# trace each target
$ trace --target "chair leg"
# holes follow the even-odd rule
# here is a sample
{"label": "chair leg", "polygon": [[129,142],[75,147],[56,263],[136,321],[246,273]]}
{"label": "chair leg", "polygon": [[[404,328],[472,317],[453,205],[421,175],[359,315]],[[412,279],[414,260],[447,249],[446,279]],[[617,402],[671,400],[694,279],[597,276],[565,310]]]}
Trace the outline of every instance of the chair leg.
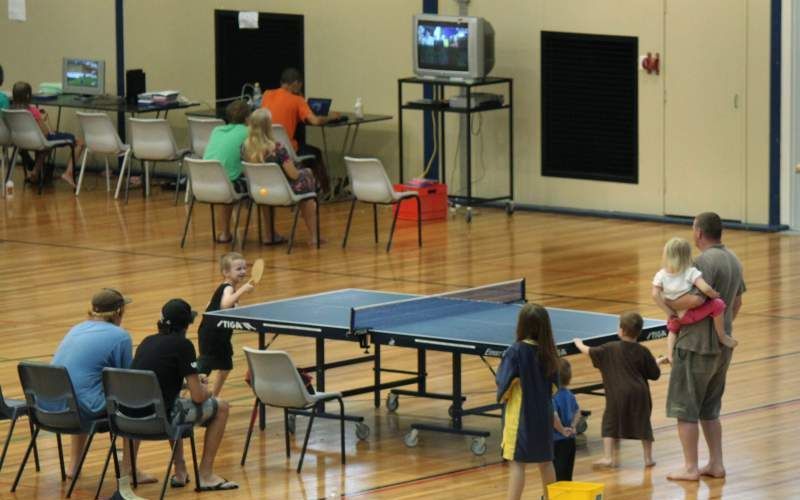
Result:
{"label": "chair leg", "polygon": [[182,446],[182,439],[178,438],[174,440],[170,457],[167,467],[161,490],[160,499],[163,499],[165,495],[167,485],[169,482],[170,475],[178,446]]}
{"label": "chair leg", "polygon": [[373,221],[374,235],[374,239],[375,243],[378,243],[379,239],[378,234],[378,227],[377,210],[377,206],[376,204],[372,204],[373,212]]}
{"label": "chair leg", "polygon": [[344,406],[342,398],[338,396],[337,400],[339,404],[340,408],[340,423],[341,445],[341,461],[342,465],[345,465],[345,427]]}
{"label": "chair leg", "polygon": [[118,200],[123,181],[125,178],[126,167],[129,168],[128,164],[128,160],[130,153],[129,151],[124,154],[122,164],[119,172],[119,176],[115,192],[114,198]]}
{"label": "chair leg", "polygon": [[179,195],[181,178],[182,176],[182,161],[178,161],[178,170],[176,180],[175,199],[175,203],[173,203],[177,206]]}
{"label": "chair leg", "polygon": [[150,194],[150,177],[149,162],[143,161],[145,179],[144,180],[144,188],[143,190],[145,198],[149,198]]}
{"label": "chair leg", "polygon": [[295,205],[293,208],[294,212],[293,222],[287,249],[287,254],[290,254],[292,250],[295,237],[296,229],[298,218],[300,212],[299,205]]}
{"label": "chair leg", "polygon": [[318,250],[320,248],[321,242],[320,228],[319,205],[320,205],[319,200],[317,197],[314,198],[316,214],[315,220],[316,218],[316,225],[317,243],[316,245]]}
{"label": "chair leg", "polygon": [[400,211],[400,207],[403,199],[398,200],[396,210],[394,210],[394,213],[388,241],[386,249],[386,253],[390,251],[393,239],[393,234],[395,230],[396,224],[397,219]]}
{"label": "chair leg", "polygon": [[131,160],[129,165],[128,166],[127,179],[125,189],[125,204],[127,204],[129,199],[129,191],[132,173],[132,166],[133,160]]}
{"label": "chair leg", "polygon": [[75,168],[76,164],[75,151],[75,147],[74,143],[69,145],[70,153],[70,158],[72,161],[73,168],[72,177],[73,183],[75,183],[77,179],[76,176],[76,172]]}
{"label": "chair leg", "polygon": [[62,482],[66,481],[66,473],[64,461],[62,440],[61,438],[61,434],[57,432],[56,437],[58,454],[59,458],[59,462],[61,477]]}
{"label": "chair leg", "polygon": [[189,206],[189,210],[187,214],[183,235],[181,242],[181,248],[183,248],[185,243],[186,235],[187,237],[190,222],[193,208],[195,200],[193,196]]}
{"label": "chair leg", "polygon": [[96,433],[95,426],[92,424],[86,444],[83,449],[74,475],[72,479],[66,495],[67,498],[70,498],[80,474],[85,459],[94,437]]}
{"label": "chair leg", "polygon": [[[38,448],[35,442],[34,443],[33,452],[34,456],[35,464],[36,471],[39,472],[40,470],[39,456],[38,452]],[[34,431],[34,427],[33,422],[29,417],[28,421],[31,435],[33,435]]]}
{"label": "chair leg", "polygon": [[[258,233],[257,239],[260,246],[263,242],[262,237],[262,220],[260,207],[256,207],[257,229],[257,235]],[[272,232],[269,237],[272,238]]]}
{"label": "chair leg", "polygon": [[127,442],[129,448],[129,452],[131,467],[131,475],[132,483],[134,488],[138,487],[137,473],[136,458],[134,450],[133,439],[123,439],[123,448]]}
{"label": "chair leg", "polygon": [[106,182],[107,192],[110,192],[111,189],[110,184],[110,167],[107,155],[104,155],[105,166]]}
{"label": "chair leg", "polygon": [[20,480],[31,451],[35,444],[37,436],[38,436],[39,428],[35,427],[34,431],[21,464],[11,489],[11,492],[15,492],[17,486]]}
{"label": "chair leg", "polygon": [[355,204],[357,200],[353,198],[349,212],[345,233],[342,245],[342,248],[345,248],[347,243],[349,233],[351,225],[352,218],[354,210]]}
{"label": "chair leg", "polygon": [[216,232],[215,223],[214,204],[210,204],[211,215],[212,233],[212,240],[215,244],[217,240]]}
{"label": "chair leg", "polygon": [[115,444],[116,436],[112,433],[110,436],[111,440],[108,453],[107,453],[101,473],[95,495],[95,500],[98,499],[101,491],[104,480],[112,454],[116,454]]}
{"label": "chair leg", "polygon": [[241,245],[242,252],[243,251],[247,240],[249,226],[251,218],[252,210],[254,202],[251,198],[248,202],[247,214],[246,218]]}
{"label": "chair leg", "polygon": [[246,459],[253,430],[257,416],[258,412],[258,399],[256,398],[251,416],[247,434],[242,456],[240,463],[241,466],[244,466]]}
{"label": "chair leg", "polygon": [[302,468],[303,463],[306,452],[311,430],[313,423],[317,410],[316,404],[312,409],[308,425],[300,458],[297,469],[297,473],[300,473]]}
{"label": "chair leg", "polygon": [[289,459],[290,457],[290,436],[288,419],[289,415],[287,408],[284,408],[284,424],[285,446],[286,458]]}
{"label": "chair leg", "polygon": [[196,483],[195,491],[199,491],[200,483],[200,479],[198,463],[197,458],[196,448],[194,436],[194,431],[190,430],[189,437],[193,463],[193,467],[195,478],[195,485]]}
{"label": "chair leg", "polygon": [[3,447],[2,453],[0,456],[0,471],[1,471],[11,439],[16,422],[17,418],[16,415],[11,419],[8,433]]}
{"label": "chair leg", "polygon": [[89,149],[85,147],[82,159],[78,179],[75,195],[78,196],[81,188],[84,176],[86,163],[89,151]]}
{"label": "chair leg", "polygon": [[236,214],[234,220],[234,226],[232,234],[231,247],[232,252],[236,247],[238,232],[240,218],[240,214],[242,205],[241,199],[237,204],[236,210]]}
{"label": "chair leg", "polygon": [[422,248],[422,235],[421,222],[422,224],[421,215],[421,200],[419,196],[416,196],[417,212],[418,239],[418,246]]}

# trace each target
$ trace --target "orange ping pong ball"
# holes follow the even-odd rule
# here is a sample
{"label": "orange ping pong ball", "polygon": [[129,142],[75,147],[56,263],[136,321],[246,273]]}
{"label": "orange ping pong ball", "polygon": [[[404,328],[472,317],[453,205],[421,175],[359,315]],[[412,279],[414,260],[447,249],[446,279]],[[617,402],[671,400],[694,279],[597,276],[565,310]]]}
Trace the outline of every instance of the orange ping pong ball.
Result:
{"label": "orange ping pong ball", "polygon": [[261,188],[259,192],[261,196],[266,196],[268,191],[267,190],[266,188]]}

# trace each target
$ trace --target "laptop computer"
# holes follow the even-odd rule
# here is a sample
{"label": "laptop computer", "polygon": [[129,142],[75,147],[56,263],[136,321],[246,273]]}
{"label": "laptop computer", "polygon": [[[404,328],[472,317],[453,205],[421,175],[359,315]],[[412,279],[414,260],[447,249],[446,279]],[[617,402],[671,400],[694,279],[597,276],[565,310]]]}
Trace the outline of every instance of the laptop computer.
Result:
{"label": "laptop computer", "polygon": [[326,98],[308,98],[307,102],[309,106],[316,116],[327,116],[329,113],[331,107],[332,99]]}

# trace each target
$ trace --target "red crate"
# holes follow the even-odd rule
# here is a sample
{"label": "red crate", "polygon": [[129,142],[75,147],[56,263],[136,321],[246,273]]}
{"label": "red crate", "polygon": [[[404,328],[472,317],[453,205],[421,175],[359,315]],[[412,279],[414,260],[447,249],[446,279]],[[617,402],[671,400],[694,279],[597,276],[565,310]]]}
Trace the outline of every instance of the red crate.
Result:
{"label": "red crate", "polygon": [[[433,182],[421,186],[402,184],[396,184],[393,188],[397,191],[418,191],[421,205],[421,217],[423,221],[441,219],[446,219],[448,210],[448,206],[447,185],[440,183]],[[404,220],[417,220],[417,212],[416,201],[411,198],[402,202],[398,218]]]}

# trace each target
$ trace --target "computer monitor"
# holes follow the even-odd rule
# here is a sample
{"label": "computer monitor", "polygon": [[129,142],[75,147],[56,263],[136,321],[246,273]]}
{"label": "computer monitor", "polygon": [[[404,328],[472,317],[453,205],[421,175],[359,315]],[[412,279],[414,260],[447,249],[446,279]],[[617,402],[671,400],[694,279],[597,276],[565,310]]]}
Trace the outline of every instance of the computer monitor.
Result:
{"label": "computer monitor", "polygon": [[105,94],[105,65],[104,61],[79,58],[63,58],[62,85],[62,91],[66,93],[97,96]]}
{"label": "computer monitor", "polygon": [[416,74],[423,77],[441,77],[456,80],[471,80],[483,78],[494,68],[494,29],[484,18],[420,14],[413,17],[413,69]]}

